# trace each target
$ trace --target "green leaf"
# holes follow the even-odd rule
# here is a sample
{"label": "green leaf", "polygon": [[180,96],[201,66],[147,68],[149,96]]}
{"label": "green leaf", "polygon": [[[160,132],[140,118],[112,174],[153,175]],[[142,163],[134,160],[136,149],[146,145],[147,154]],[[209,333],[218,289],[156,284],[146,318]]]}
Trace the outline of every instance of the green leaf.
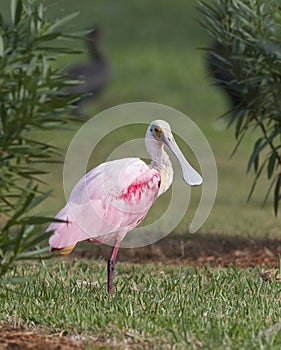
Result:
{"label": "green leaf", "polygon": [[30,205],[25,209],[28,211],[39,205],[41,203],[48,197],[49,197],[52,192],[52,190],[50,190],[44,193],[40,196],[30,203]]}
{"label": "green leaf", "polygon": [[39,225],[47,223],[56,222],[67,222],[64,220],[62,220],[51,217],[39,216],[29,216],[31,217],[22,218],[21,221],[22,223],[30,225]]}
{"label": "green leaf", "polygon": [[35,216],[29,216],[31,217],[22,218],[21,221],[22,223],[30,225],[39,225],[47,223],[50,223],[54,221],[54,219],[53,217]]}
{"label": "green leaf", "polygon": [[13,24],[16,25],[18,24],[21,19],[22,12],[23,8],[22,4],[22,0],[11,0],[10,9],[11,7],[11,19]]}
{"label": "green leaf", "polygon": [[49,27],[46,33],[47,34],[54,32],[58,27],[62,27],[66,24],[70,22],[74,19],[79,15],[79,12],[77,12],[66,16],[58,20],[52,25]]}
{"label": "green leaf", "polygon": [[3,30],[5,26],[5,23],[2,15],[0,12],[0,26]]}
{"label": "green leaf", "polygon": [[273,150],[271,155],[269,159],[267,170],[267,174],[269,180],[270,179],[273,173],[275,166],[278,154],[275,150]]}
{"label": "green leaf", "polygon": [[247,172],[249,172],[253,164],[256,166],[256,162],[258,162],[258,160],[257,160],[262,149],[267,145],[267,141],[263,141],[265,140],[263,138],[259,138],[256,142],[254,146],[254,149],[250,157],[247,168]]}
{"label": "green leaf", "polygon": [[33,188],[31,188],[31,181],[27,186],[26,188],[21,189],[20,193],[20,197],[19,197],[15,207],[15,211],[9,220],[4,227],[4,229],[6,229],[11,226],[17,224],[18,222],[19,217],[23,215],[25,213],[26,209],[30,204],[35,196],[37,189],[37,185]]}
{"label": "green leaf", "polygon": [[235,137],[237,140],[239,137],[239,135],[247,129],[247,120],[245,125],[246,115],[245,117],[244,113],[239,113],[237,116],[236,120],[236,124]]}
{"label": "green leaf", "polygon": [[15,24],[18,24],[20,22],[22,13],[23,6],[22,5],[22,0],[18,0],[17,3],[15,15]]}
{"label": "green leaf", "polygon": [[261,175],[266,164],[266,160],[265,160],[258,170],[255,176],[255,178],[253,182],[250,190],[248,195],[247,202],[249,202],[252,197],[253,194],[259,179]]}
{"label": "green leaf", "polygon": [[230,159],[231,158],[234,156],[238,149],[246,134],[244,131],[243,134],[242,132],[238,139],[235,146],[230,155]]}
{"label": "green leaf", "polygon": [[37,258],[42,257],[43,254],[49,253],[49,247],[45,247],[43,248],[27,252],[24,252],[18,255],[18,260],[22,259]]}
{"label": "green leaf", "polygon": [[270,184],[268,188],[262,204],[262,207],[264,207],[268,200],[268,198],[271,192],[273,187],[276,180],[277,179],[273,179]]}
{"label": "green leaf", "polygon": [[17,4],[17,0],[11,0],[10,6],[11,14],[11,19],[13,24],[15,24],[16,12]]}
{"label": "green leaf", "polygon": [[35,39],[38,41],[48,41],[56,39],[60,37],[61,35],[61,33],[60,32],[57,32],[53,33],[47,34],[40,36],[39,36]]}
{"label": "green leaf", "polygon": [[279,174],[279,175],[276,182],[274,193],[274,211],[276,216],[277,216],[278,212],[280,197],[281,178],[281,174]]}
{"label": "green leaf", "polygon": [[33,236],[34,237],[31,241],[30,238],[26,243],[26,248],[28,249],[32,247],[33,249],[36,245],[37,246],[43,242],[46,242],[51,234],[44,232],[40,235],[35,234],[38,233],[38,229],[35,225],[34,227],[34,231]]}
{"label": "green leaf", "polygon": [[0,33],[0,57],[3,57],[4,55],[4,42],[3,37]]}

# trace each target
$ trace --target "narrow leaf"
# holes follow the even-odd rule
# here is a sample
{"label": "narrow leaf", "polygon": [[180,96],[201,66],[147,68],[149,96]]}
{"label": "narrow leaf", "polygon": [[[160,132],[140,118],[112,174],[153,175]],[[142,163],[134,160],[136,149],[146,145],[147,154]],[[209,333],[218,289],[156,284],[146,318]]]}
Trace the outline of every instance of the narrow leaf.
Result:
{"label": "narrow leaf", "polygon": [[259,154],[261,149],[262,149],[262,143],[264,140],[263,138],[259,138],[256,142],[254,146],[254,148],[249,160],[247,168],[247,172],[249,172],[251,168]]}
{"label": "narrow leaf", "polygon": [[50,235],[47,234],[49,233],[44,232],[40,235],[38,235],[34,234],[35,238],[31,240],[28,240],[27,244],[26,242],[26,248],[29,248],[33,247],[33,248],[39,244],[40,244],[45,241],[47,241]]}
{"label": "narrow leaf", "polygon": [[47,34],[37,37],[36,40],[39,41],[47,41],[56,39],[61,36],[61,33],[60,32],[57,32],[53,33]]}
{"label": "narrow leaf", "polygon": [[277,152],[274,150],[271,155],[268,163],[267,172],[268,179],[270,179],[272,175],[274,170],[275,164],[277,157]]}
{"label": "narrow leaf", "polygon": [[4,36],[0,35],[0,57],[3,57],[4,55],[4,42],[3,37]]}
{"label": "narrow leaf", "polygon": [[260,167],[255,176],[255,178],[253,182],[250,190],[248,196],[247,201],[248,203],[251,199],[255,189],[258,181],[266,163],[266,161],[264,161],[262,165]]}
{"label": "narrow leaf", "polygon": [[11,0],[10,8],[11,12],[11,19],[13,24],[15,24],[16,11],[17,5],[17,0]]}
{"label": "narrow leaf", "polygon": [[4,28],[5,24],[2,14],[0,12],[0,27],[3,28]]}
{"label": "narrow leaf", "polygon": [[66,16],[59,20],[48,28],[47,33],[51,33],[56,29],[63,26],[74,19],[75,18],[79,15],[79,12],[77,12]]}
{"label": "narrow leaf", "polygon": [[17,3],[15,15],[15,24],[18,24],[20,21],[23,7],[22,4],[22,0],[18,0]]}
{"label": "narrow leaf", "polygon": [[50,190],[44,193],[44,194],[37,198],[33,201],[30,204],[26,209],[28,211],[32,209],[37,206],[47,198],[52,192],[52,190]]}
{"label": "narrow leaf", "polygon": [[280,173],[276,182],[274,193],[274,210],[276,217],[278,213],[279,202],[280,200],[280,193],[281,179],[281,175]]}
{"label": "narrow leaf", "polygon": [[38,258],[43,254],[49,253],[49,247],[43,247],[45,248],[35,250],[33,251],[28,252],[24,252],[18,255],[18,256],[17,260],[22,259],[34,258],[34,257]]}
{"label": "narrow leaf", "polygon": [[31,217],[28,217],[21,219],[21,223],[32,225],[39,225],[47,223],[56,222],[65,222],[65,221],[53,218],[53,217],[34,216],[29,216]]}
{"label": "narrow leaf", "polygon": [[275,179],[273,179],[270,184],[268,188],[267,192],[264,198],[262,205],[263,208],[267,202],[269,196],[274,185],[275,181]]}

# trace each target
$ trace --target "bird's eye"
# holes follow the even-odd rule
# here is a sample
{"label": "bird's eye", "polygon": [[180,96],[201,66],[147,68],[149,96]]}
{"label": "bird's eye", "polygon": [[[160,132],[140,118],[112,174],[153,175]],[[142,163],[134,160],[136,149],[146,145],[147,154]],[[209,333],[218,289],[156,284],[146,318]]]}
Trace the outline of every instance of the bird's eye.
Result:
{"label": "bird's eye", "polygon": [[150,131],[153,132],[153,129],[151,127]]}

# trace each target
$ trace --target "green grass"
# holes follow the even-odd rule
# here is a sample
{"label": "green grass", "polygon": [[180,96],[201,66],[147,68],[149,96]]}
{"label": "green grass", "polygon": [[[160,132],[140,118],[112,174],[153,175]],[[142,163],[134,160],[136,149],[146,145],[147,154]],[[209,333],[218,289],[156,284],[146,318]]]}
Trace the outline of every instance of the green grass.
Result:
{"label": "green grass", "polygon": [[[221,268],[191,268],[187,266],[167,266],[159,264],[149,264],[143,265],[119,263],[116,270],[114,294],[110,297],[106,291],[106,262],[72,261],[66,263],[61,261],[19,266],[7,277],[20,276],[28,279],[26,283],[2,286],[0,306],[2,319],[18,324],[24,323],[47,328],[50,332],[59,332],[63,330],[71,334],[91,336],[104,343],[108,342],[108,348],[114,348],[113,343],[124,349],[126,342],[131,348],[140,349],[281,349],[281,333],[276,331],[265,337],[260,335],[280,320],[281,314],[281,284],[274,279],[270,282],[263,281],[259,274],[259,269]],[[94,342],[88,339],[88,348],[94,348]]]}

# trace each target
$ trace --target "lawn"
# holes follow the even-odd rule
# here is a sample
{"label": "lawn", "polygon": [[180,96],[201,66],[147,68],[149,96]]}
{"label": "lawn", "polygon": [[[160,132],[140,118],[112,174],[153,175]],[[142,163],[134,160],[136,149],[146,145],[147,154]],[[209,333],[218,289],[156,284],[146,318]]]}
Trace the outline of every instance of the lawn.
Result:
{"label": "lawn", "polygon": [[[182,262],[182,266],[159,263],[151,264],[145,261],[141,264],[119,263],[116,268],[115,291],[111,298],[106,293],[106,265],[104,261],[77,260],[73,259],[63,260],[57,259],[19,264],[6,278],[25,279],[22,283],[8,283],[1,286],[0,319],[13,325],[24,325],[28,328],[39,330],[43,334],[67,332],[68,336],[77,336],[87,348],[150,349],[280,349],[281,341],[280,328],[270,329],[281,319],[280,304],[281,283],[275,275],[267,282],[260,275],[261,268],[216,267],[192,267]],[[263,177],[252,200],[247,204],[247,198],[254,174],[246,174],[248,157],[255,140],[254,132],[243,142],[235,155],[229,158],[235,144],[234,131],[226,128],[226,121],[217,119],[228,109],[228,103],[223,93],[210,85],[205,65],[204,52],[199,49],[210,44],[210,39],[196,20],[200,16],[193,0],[116,1],[104,0],[84,0],[80,3],[73,0],[46,0],[47,12],[52,17],[79,11],[79,17],[66,29],[78,31],[88,28],[97,23],[104,28],[103,48],[112,68],[113,73],[110,85],[100,99],[86,106],[86,112],[90,117],[110,107],[125,103],[140,101],[156,102],[170,106],[184,113],[199,126],[207,138],[215,155],[218,171],[218,189],[215,204],[208,219],[196,235],[213,235],[218,237],[269,238],[280,238],[280,218],[275,218],[270,200],[262,209],[261,205],[268,181]],[[91,157],[89,167],[104,161],[108,155],[124,142],[144,135],[145,126],[137,125],[116,130],[101,141]],[[55,165],[46,180],[49,187],[54,188],[52,196],[40,210],[53,216],[65,203],[63,188],[62,166]],[[190,210],[169,237],[183,237],[187,240],[195,238],[187,230],[200,198],[200,188],[192,191]],[[82,124],[67,125],[66,130],[46,135],[38,134],[57,146],[65,153],[72,138]],[[148,220],[158,216],[163,210],[172,193],[168,192],[154,207]],[[2,0],[0,8],[8,13],[10,0]],[[80,59],[75,56],[61,63],[67,66]],[[181,143],[185,153],[189,152],[188,147]],[[81,61],[86,60],[86,55],[81,55]]]}
{"label": "lawn", "polygon": [[281,284],[274,276],[270,282],[262,279],[258,268],[241,269],[234,267],[228,269],[218,268],[192,268],[188,266],[172,266],[160,264],[119,264],[116,277],[114,294],[110,297],[106,291],[106,278],[105,263],[71,260],[64,262],[41,263],[19,266],[13,273],[28,279],[27,283],[8,285],[1,290],[1,309],[15,325],[26,324],[30,327],[41,327],[41,332],[65,333],[78,336],[85,339],[89,349],[96,349],[95,344],[103,342],[105,348],[164,349],[280,349],[281,339],[277,330],[265,331],[280,320],[280,301]]}

